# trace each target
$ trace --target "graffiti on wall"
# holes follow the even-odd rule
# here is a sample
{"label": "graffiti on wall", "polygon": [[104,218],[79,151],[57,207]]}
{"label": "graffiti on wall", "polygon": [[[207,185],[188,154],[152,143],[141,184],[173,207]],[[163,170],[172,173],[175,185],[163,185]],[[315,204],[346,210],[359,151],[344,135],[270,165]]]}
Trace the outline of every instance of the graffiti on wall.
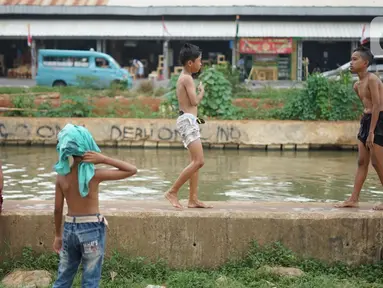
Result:
{"label": "graffiti on wall", "polygon": [[[88,120],[87,126],[97,141],[143,141],[147,140],[152,141],[177,142],[181,142],[181,135],[173,125],[161,125],[161,123],[154,123],[148,126],[144,119],[142,125],[135,123],[137,125],[123,125],[113,124],[108,127],[99,128],[99,122],[92,123]],[[27,122],[16,123],[9,121],[0,122],[0,140],[10,139],[17,140],[52,140],[56,139],[58,134],[65,123],[61,123],[55,122],[51,123],[47,122],[37,125],[33,125]],[[222,124],[218,125],[200,125],[201,135],[201,140],[213,143],[235,143],[240,142],[244,133],[236,126],[229,124]]]}
{"label": "graffiti on wall", "polygon": [[[169,141],[167,142],[181,141],[181,136],[177,129],[166,126],[162,126],[152,125],[148,129],[147,127],[133,126],[124,126],[112,125],[110,132],[110,140],[124,140],[133,141],[148,140]],[[224,142],[236,142],[240,140],[242,135],[241,131],[236,127],[232,125],[219,125],[209,130],[207,126],[200,125],[201,139],[204,141],[210,140],[209,141],[217,143]]]}
{"label": "graffiti on wall", "polygon": [[57,138],[58,133],[61,129],[60,125],[56,124],[44,124],[36,127],[32,127],[26,123],[22,123],[14,125],[8,125],[5,123],[0,122],[0,139],[8,139],[10,138],[23,140],[33,138],[38,138],[42,140],[48,140]]}

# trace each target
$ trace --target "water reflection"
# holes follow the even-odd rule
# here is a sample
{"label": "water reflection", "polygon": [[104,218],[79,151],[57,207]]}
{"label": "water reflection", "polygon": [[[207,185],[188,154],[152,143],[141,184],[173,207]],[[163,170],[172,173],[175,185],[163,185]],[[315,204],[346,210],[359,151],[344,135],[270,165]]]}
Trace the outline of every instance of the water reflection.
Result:
{"label": "water reflection", "polygon": [[[357,152],[280,152],[221,150],[205,150],[205,165],[200,172],[200,180],[199,189],[202,200],[231,200],[302,201],[326,201],[342,200],[352,192],[353,179],[356,168]],[[129,161],[139,168],[138,174],[131,179],[112,182],[101,183],[100,199],[116,200],[161,199],[163,193],[168,188],[188,162],[188,156],[186,150],[162,150],[116,149],[109,148],[101,150],[108,155]],[[0,158],[3,162],[5,182],[4,197],[8,199],[37,199],[42,200],[54,198],[54,187],[55,173],[51,171],[58,158],[54,147],[0,147]],[[371,168],[361,196],[361,201],[378,201],[383,200],[383,191],[375,171]],[[181,197],[186,199],[188,191],[186,187],[181,190]]]}

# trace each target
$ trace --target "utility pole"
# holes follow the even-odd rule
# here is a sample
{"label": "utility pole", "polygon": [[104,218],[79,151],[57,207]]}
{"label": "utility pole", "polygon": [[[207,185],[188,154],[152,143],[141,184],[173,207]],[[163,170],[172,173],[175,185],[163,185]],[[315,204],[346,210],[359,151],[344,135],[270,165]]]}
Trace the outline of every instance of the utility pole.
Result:
{"label": "utility pole", "polygon": [[34,40],[32,40],[31,49],[31,75],[32,79],[35,79],[36,75],[36,57],[36,41]]}
{"label": "utility pole", "polygon": [[168,48],[169,40],[167,39],[164,40],[163,48],[164,64],[163,70],[163,74],[164,80],[168,80]]}

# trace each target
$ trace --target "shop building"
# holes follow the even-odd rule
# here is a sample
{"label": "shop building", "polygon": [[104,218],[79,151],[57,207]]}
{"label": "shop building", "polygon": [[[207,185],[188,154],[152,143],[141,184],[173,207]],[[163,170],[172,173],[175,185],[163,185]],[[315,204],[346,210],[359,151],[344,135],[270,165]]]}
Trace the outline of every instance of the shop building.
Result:
{"label": "shop building", "polygon": [[[212,0],[198,1],[192,6],[182,6],[182,1],[176,5],[161,1],[161,6],[153,0],[140,1],[140,6],[126,6],[126,1],[110,0],[0,0],[0,63],[2,54],[4,64],[0,64],[0,76],[3,66],[5,71],[21,66],[30,67],[32,60],[27,40],[29,27],[32,45],[36,50],[44,48],[67,49],[93,49],[111,54],[122,67],[130,67],[132,59],[140,59],[144,63],[146,75],[161,68],[160,64],[164,50],[165,43],[169,75],[179,66],[177,57],[183,42],[190,41],[200,46],[203,51],[204,63],[228,62],[236,66],[242,58],[247,75],[252,79],[263,80],[301,80],[303,76],[303,60],[309,58],[308,69],[310,73],[315,69],[322,71],[332,70],[350,60],[351,50],[358,45],[364,27],[365,35],[368,39],[370,23],[374,16],[383,13],[383,2],[379,4],[372,0],[367,0],[361,4],[349,0],[346,7],[341,3],[321,1],[306,1],[305,6],[294,0],[276,1],[268,6],[256,6],[258,1],[237,0],[217,4]],[[235,21],[238,14],[240,21]]]}

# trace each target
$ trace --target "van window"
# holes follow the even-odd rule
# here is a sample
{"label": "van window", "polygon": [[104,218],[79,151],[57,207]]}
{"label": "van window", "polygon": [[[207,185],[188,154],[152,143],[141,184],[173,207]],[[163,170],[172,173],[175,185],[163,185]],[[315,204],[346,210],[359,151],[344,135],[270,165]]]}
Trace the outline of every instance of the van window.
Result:
{"label": "van window", "polygon": [[100,57],[99,57],[95,59],[96,67],[101,68],[111,68],[110,65],[109,61],[104,58]]}
{"label": "van window", "polygon": [[55,67],[89,67],[89,58],[85,57],[79,57],[59,56],[44,56],[43,59],[43,64],[44,66]]}
{"label": "van window", "polygon": [[376,65],[374,66],[374,70],[379,72],[383,72],[383,58],[376,58],[375,61]]}

